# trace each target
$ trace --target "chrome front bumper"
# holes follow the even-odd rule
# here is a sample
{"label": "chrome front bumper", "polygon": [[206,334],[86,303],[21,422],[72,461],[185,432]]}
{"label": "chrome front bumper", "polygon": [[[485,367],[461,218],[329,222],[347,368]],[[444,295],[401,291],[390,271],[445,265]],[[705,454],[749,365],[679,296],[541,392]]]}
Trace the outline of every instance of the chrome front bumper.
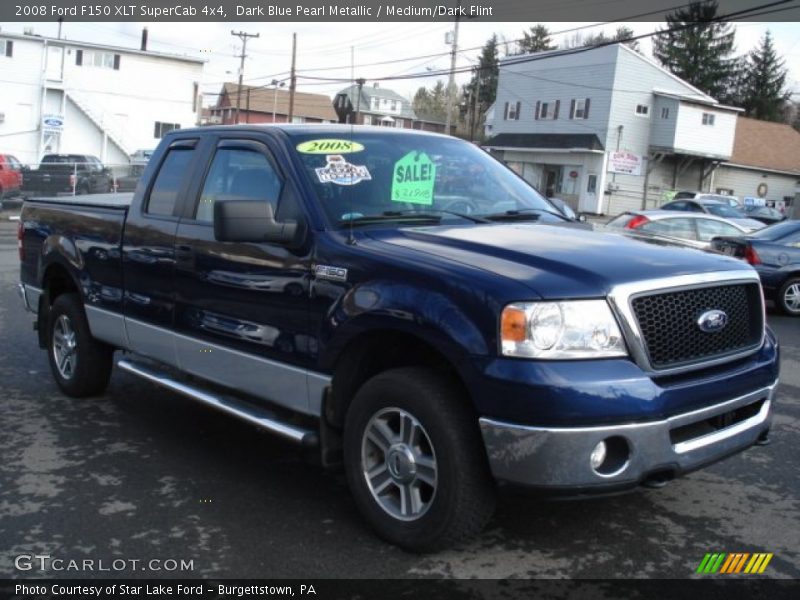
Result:
{"label": "chrome front bumper", "polygon": [[[662,421],[594,427],[566,428],[548,428],[517,425],[481,417],[480,425],[493,475],[498,479],[535,487],[591,492],[633,486],[653,476],[670,476],[690,471],[753,445],[769,429],[774,392],[778,384],[777,379],[773,384],[748,394],[710,407],[671,417]],[[590,455],[598,442],[614,438],[617,447],[627,445],[627,459],[611,471],[601,474],[590,465]]]}
{"label": "chrome front bumper", "polygon": [[42,290],[33,286],[21,283],[17,283],[17,289],[18,293],[27,311],[34,313],[38,313],[39,300],[42,294]]}

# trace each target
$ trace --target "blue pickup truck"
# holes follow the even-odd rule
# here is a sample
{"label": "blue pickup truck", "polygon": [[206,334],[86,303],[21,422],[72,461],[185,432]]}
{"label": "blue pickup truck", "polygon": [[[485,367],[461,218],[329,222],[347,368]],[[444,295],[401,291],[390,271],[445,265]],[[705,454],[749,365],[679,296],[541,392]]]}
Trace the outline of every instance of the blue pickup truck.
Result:
{"label": "blue pickup truck", "polygon": [[53,377],[64,394],[75,398],[104,392],[114,366],[302,445],[326,465],[343,466],[358,509],[381,537],[410,550],[431,551],[478,532],[493,514],[496,480],[568,495],[597,494],[662,483],[766,440],[779,373],[778,342],[767,326],[757,272],[741,261],[682,248],[670,248],[586,230],[568,220],[514,172],[472,144],[444,136],[369,127],[289,126],[212,127],[171,132],[162,140],[132,195],[26,201],[20,220],[21,297],[35,317],[39,344],[48,354]]}

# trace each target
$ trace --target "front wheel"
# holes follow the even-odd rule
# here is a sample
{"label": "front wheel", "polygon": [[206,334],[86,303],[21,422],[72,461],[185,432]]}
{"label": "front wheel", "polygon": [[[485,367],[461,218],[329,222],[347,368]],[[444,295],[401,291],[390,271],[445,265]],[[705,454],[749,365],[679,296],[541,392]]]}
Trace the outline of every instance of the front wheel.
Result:
{"label": "front wheel", "polygon": [[73,397],[84,397],[102,393],[108,385],[112,369],[113,348],[94,339],[91,334],[79,296],[73,293],[59,295],[50,309],[48,324],[48,354],[51,371],[60,389],[67,395]]}
{"label": "front wheel", "polygon": [[778,292],[777,299],[777,304],[783,313],[790,316],[800,316],[800,278],[791,278],[785,282]]}
{"label": "front wheel", "polygon": [[351,491],[362,514],[382,538],[403,548],[414,551],[430,551],[443,548],[479,532],[490,518],[494,510],[495,492],[476,418],[454,383],[433,370],[422,368],[401,368],[382,373],[369,380],[357,393],[347,414],[344,437],[345,468]]}

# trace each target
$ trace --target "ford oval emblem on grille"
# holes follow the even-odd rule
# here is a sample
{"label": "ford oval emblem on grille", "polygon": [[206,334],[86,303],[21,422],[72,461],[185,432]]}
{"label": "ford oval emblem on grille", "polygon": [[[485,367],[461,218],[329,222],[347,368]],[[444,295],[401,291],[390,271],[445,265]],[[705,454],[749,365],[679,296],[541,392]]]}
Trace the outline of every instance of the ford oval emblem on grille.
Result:
{"label": "ford oval emblem on grille", "polygon": [[707,333],[712,333],[720,331],[727,325],[728,319],[728,314],[721,310],[709,310],[700,315],[697,321],[697,325],[700,330]]}

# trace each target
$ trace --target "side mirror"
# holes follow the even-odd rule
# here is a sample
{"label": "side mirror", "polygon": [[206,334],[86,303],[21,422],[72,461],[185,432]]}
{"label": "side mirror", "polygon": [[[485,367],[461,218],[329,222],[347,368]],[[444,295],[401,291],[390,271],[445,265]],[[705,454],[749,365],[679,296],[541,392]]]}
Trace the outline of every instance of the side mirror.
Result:
{"label": "side mirror", "polygon": [[275,220],[272,205],[266,201],[240,200],[220,200],[214,203],[214,220],[213,220],[215,239],[219,241],[238,242],[262,242],[282,244],[291,244],[297,240],[299,227],[297,221],[289,221],[279,222]]}

